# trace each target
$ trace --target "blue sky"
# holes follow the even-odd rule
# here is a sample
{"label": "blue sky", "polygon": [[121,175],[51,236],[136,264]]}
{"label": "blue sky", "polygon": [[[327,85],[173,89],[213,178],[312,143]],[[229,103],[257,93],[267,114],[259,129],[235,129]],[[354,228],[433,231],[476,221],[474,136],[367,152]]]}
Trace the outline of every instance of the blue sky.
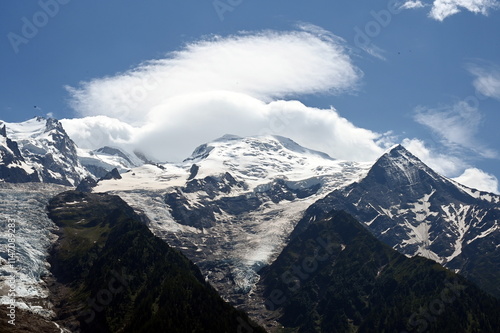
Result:
{"label": "blue sky", "polygon": [[[432,167],[450,177],[464,176],[459,179],[469,185],[498,191],[500,140],[500,13],[498,1],[480,0],[394,1],[261,1],[257,0],[189,1],[69,0],[13,1],[0,2],[0,119],[13,122],[25,120],[34,116],[50,114],[59,119],[88,118],[84,121],[65,121],[65,125],[78,144],[90,148],[101,143],[139,147],[160,159],[172,160],[187,156],[194,146],[224,134],[229,130],[240,135],[270,133],[286,135],[304,145],[325,151],[337,158],[373,159],[388,145],[401,142]],[[114,108],[115,96],[126,94],[138,86],[147,93],[129,101],[126,109]],[[176,153],[162,154],[161,149]]]}

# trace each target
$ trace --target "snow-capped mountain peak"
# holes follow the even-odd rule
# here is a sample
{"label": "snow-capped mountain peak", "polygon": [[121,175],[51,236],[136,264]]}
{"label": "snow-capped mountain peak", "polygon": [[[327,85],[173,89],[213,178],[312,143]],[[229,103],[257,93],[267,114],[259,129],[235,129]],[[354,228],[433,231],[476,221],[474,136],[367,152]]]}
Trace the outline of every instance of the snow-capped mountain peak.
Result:
{"label": "snow-capped mountain peak", "polygon": [[[500,227],[500,196],[472,190],[440,176],[401,145],[396,145],[386,151],[374,164],[335,160],[326,154],[306,148],[290,139],[272,135],[243,137],[227,135],[197,147],[189,158],[180,163],[157,164],[138,154],[131,154],[122,149],[108,146],[93,150],[77,148],[56,119],[35,118],[23,123],[0,123],[0,178],[7,182],[34,181],[73,185],[92,172],[96,177],[115,168],[114,174],[99,181],[93,191],[116,193],[145,218],[149,227],[155,234],[182,251],[201,268],[206,277],[229,299],[237,302],[242,292],[250,291],[258,279],[257,271],[277,257],[289,240],[323,214],[335,210],[344,210],[357,218],[378,238],[408,256],[423,255],[460,272],[477,282],[482,282],[476,267],[487,267],[494,273],[500,270],[498,262]],[[85,190],[90,191],[95,182],[92,178]],[[491,285],[489,289],[493,293],[497,285]]]}
{"label": "snow-capped mountain peak", "polygon": [[196,177],[200,178],[221,173],[228,172],[237,179],[244,180],[251,188],[270,181],[271,179],[282,178],[293,181],[326,177],[330,180],[323,183],[331,188],[354,181],[360,178],[363,172],[368,170],[370,163],[359,163],[335,160],[324,153],[304,148],[292,140],[284,137],[268,135],[262,136],[239,137],[232,135],[226,135],[216,140],[199,146],[188,159],[183,162],[190,166],[194,163],[200,167]]}
{"label": "snow-capped mountain peak", "polygon": [[314,156],[318,156],[325,159],[332,159],[328,154],[321,152],[305,148],[294,141],[285,137],[275,135],[257,136],[243,137],[227,134],[209,143],[204,144],[195,149],[193,153],[186,161],[194,161],[205,158],[215,149],[218,155],[224,154],[230,157],[238,157],[238,152],[244,151],[245,156],[268,154],[276,152],[289,159],[293,157],[301,154]]}
{"label": "snow-capped mountain peak", "polygon": [[[440,263],[449,268],[460,270],[464,275],[477,282],[482,279],[479,272],[473,266],[480,262],[485,265],[490,265],[490,270],[500,271],[500,266],[492,267],[489,262],[494,262],[494,257],[499,255],[500,250],[497,246],[500,233],[500,210],[498,206],[500,196],[468,189],[436,173],[402,146],[395,146],[379,158],[363,179],[344,188],[334,191],[313,205],[310,210],[310,216],[305,216],[299,224],[299,229],[303,229],[310,219],[316,219],[333,209],[346,211],[365,224],[368,229],[378,238],[408,256],[421,255]],[[486,287],[494,294],[496,286]]]}
{"label": "snow-capped mountain peak", "polygon": [[106,175],[111,170],[116,168],[121,173],[126,172],[135,167],[142,166],[145,162],[135,154],[131,154],[119,148],[115,147],[105,146],[94,150],[77,148],[77,153],[81,164],[89,170],[96,178],[100,178]]}
{"label": "snow-capped mountain peak", "polygon": [[439,175],[401,145],[396,145],[385,153],[376,161],[371,170],[370,173],[392,181],[394,186],[410,184],[417,184],[420,180],[421,177],[430,177],[434,179],[438,179]]}
{"label": "snow-capped mountain peak", "polygon": [[[248,291],[256,280],[256,271],[279,254],[303,212],[314,202],[335,189],[344,187],[364,177],[372,164],[334,160],[326,154],[305,148],[287,138],[276,136],[263,136],[241,137],[227,135],[197,147],[192,155],[182,163],[156,165],[148,164],[132,169],[122,175],[122,179],[115,179],[100,181],[94,192],[112,192],[119,195],[133,207],[145,214],[150,221],[149,225],[152,230],[171,244],[182,248],[189,257],[201,266],[212,282],[226,288]],[[225,280],[216,281],[219,275],[232,277],[232,285]]]}
{"label": "snow-capped mountain peak", "polygon": [[7,137],[6,125],[0,122],[0,181],[4,181],[16,183],[21,182],[38,182],[39,180],[38,173],[29,165],[25,161],[19,149],[18,144]]}
{"label": "snow-capped mountain peak", "polygon": [[18,123],[6,123],[5,121],[7,135],[13,140],[17,141],[24,140],[37,137],[47,130],[47,119],[42,117],[36,117],[26,121]]}
{"label": "snow-capped mountain peak", "polygon": [[24,122],[18,123],[13,123],[1,122],[0,126],[4,125],[6,137],[17,145],[22,158],[29,170],[36,170],[38,175],[37,179],[31,177],[17,178],[20,182],[37,181],[75,186],[81,180],[91,174],[80,164],[76,151],[76,146],[73,141],[69,137],[58,120],[51,118],[36,117]]}

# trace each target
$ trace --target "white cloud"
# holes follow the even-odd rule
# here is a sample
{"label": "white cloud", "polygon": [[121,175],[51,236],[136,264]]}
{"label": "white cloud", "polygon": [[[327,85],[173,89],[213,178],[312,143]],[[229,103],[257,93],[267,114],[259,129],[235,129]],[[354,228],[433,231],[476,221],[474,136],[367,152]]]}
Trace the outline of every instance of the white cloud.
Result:
{"label": "white cloud", "polygon": [[303,25],[301,30],[284,32],[268,31],[256,33],[247,33],[226,37],[217,36],[189,44],[179,51],[168,54],[165,58],[146,62],[131,70],[114,76],[96,79],[89,82],[82,82],[79,87],[67,87],[72,97],[71,105],[81,116],[106,115],[117,118],[131,124],[145,124],[145,117],[154,108],[170,99],[181,95],[214,91],[232,91],[246,94],[268,102],[274,99],[313,93],[338,93],[353,90],[363,73],[353,64],[344,46],[343,40],[317,27]]}
{"label": "white cloud", "polygon": [[[282,98],[318,93],[338,93],[354,91],[362,73],[352,62],[340,39],[318,28],[309,26],[299,31],[250,33],[222,38],[216,37],[188,45],[181,51],[169,54],[166,58],[147,62],[127,72],[82,83],[78,88],[68,88],[72,98],[72,105],[83,118],[62,120],[63,125],[68,133],[80,147],[95,149],[106,145],[122,147],[129,151],[138,150],[159,161],[180,161],[188,157],[197,146],[226,134],[247,135],[275,134],[291,138],[303,146],[325,152],[336,158],[357,161],[372,161],[379,157],[385,147],[394,143],[396,139],[391,133],[381,134],[357,127],[337,113],[335,109],[321,109],[309,107],[297,101]],[[449,142],[466,144],[463,134],[472,140],[480,120],[477,110],[464,107],[419,110],[416,120],[439,133]],[[405,139],[404,145],[438,172],[447,176],[459,174],[468,166],[458,158],[431,152],[421,141]],[[442,122],[451,127],[449,131],[432,125],[436,121]],[[455,136],[452,130],[458,130],[463,136]]]}
{"label": "white cloud", "polygon": [[418,0],[408,0],[403,3],[400,8],[403,9],[416,9],[431,6],[431,10],[428,14],[430,18],[440,21],[442,21],[448,17],[458,13],[462,10],[466,10],[476,14],[481,14],[487,16],[490,10],[494,10],[500,8],[500,3],[496,0],[434,0],[431,5]]}
{"label": "white cloud", "polygon": [[418,0],[408,0],[410,1],[406,1],[401,7],[403,9],[413,9],[422,8],[426,6],[422,1]]}
{"label": "white cloud", "polygon": [[454,180],[469,187],[484,191],[493,193],[500,194],[498,186],[498,179],[493,175],[487,173],[479,169],[475,168],[469,168],[464,171],[464,173],[458,177],[454,178]]}
{"label": "white cloud", "polygon": [[[440,153],[426,146],[422,140],[416,139],[409,139],[407,138],[403,140],[402,145],[435,171],[460,183],[469,187],[484,191],[495,193],[499,194],[498,187],[498,179],[494,176],[476,168],[470,167],[470,165],[462,159],[454,155]],[[455,175],[460,175],[457,177],[452,178]]]}
{"label": "white cloud", "polygon": [[500,100],[500,69],[498,66],[490,64],[485,64],[481,66],[477,64],[470,64],[466,67],[470,73],[475,76],[473,83],[473,85],[478,92],[485,96],[493,98]]}
{"label": "white cloud", "polygon": [[463,9],[467,10],[476,14],[488,15],[489,10],[493,9],[497,9],[499,6],[499,2],[495,0],[435,0],[433,3],[432,8],[429,14],[430,17],[436,20],[441,21],[450,16],[460,12]]}
{"label": "white cloud", "polygon": [[458,157],[447,154],[440,153],[428,148],[422,140],[405,138],[402,143],[402,145],[435,171],[444,176],[451,176],[459,174],[468,165]]}
{"label": "white cloud", "polygon": [[498,154],[485,146],[476,139],[476,134],[479,129],[480,124],[482,120],[482,116],[478,109],[461,100],[454,105],[435,108],[429,108],[421,107],[417,108],[414,118],[417,122],[428,127],[442,138],[443,144],[450,148],[457,149],[467,149],[487,158],[495,158]]}
{"label": "white cloud", "polygon": [[94,149],[106,145],[119,146],[130,150],[137,149],[161,161],[179,161],[187,158],[198,145],[215,139],[225,134],[247,135],[274,134],[289,137],[306,147],[323,151],[336,158],[360,161],[376,159],[384,151],[376,142],[385,136],[355,126],[332,109],[309,108],[300,102],[281,98],[306,94],[352,92],[363,74],[352,62],[342,40],[318,27],[303,25],[300,31],[247,33],[223,38],[216,37],[187,45],[180,51],[169,54],[166,58],[147,62],[125,73],[81,83],[78,88],[68,88],[74,109],[85,118],[62,121],[65,128],[79,146]]}
{"label": "white cloud", "polygon": [[384,151],[375,141],[384,137],[371,131],[357,127],[344,118],[340,117],[334,109],[322,109],[310,108],[297,101],[286,101],[280,100],[267,103],[245,94],[223,91],[218,92],[196,93],[175,97],[156,107],[146,115],[146,124],[135,128],[118,120],[105,117],[89,117],[81,119],[62,120],[66,130],[79,146],[86,148],[97,148],[105,145],[118,146],[131,150],[137,149],[162,161],[180,161],[188,157],[197,146],[226,134],[234,134],[243,136],[273,134],[292,138],[303,146],[325,152],[336,158],[360,161],[374,160]]}
{"label": "white cloud", "polygon": [[91,117],[70,119],[64,119],[60,120],[66,132],[80,148],[91,149],[96,149],[108,145],[114,146],[129,147],[133,140],[134,133],[139,129],[115,119],[105,116],[95,116]]}
{"label": "white cloud", "polygon": [[387,60],[385,56],[383,55],[387,52],[385,50],[379,47],[372,43],[368,44],[370,45],[364,45],[360,47],[366,52],[372,56],[384,61],[386,61]]}

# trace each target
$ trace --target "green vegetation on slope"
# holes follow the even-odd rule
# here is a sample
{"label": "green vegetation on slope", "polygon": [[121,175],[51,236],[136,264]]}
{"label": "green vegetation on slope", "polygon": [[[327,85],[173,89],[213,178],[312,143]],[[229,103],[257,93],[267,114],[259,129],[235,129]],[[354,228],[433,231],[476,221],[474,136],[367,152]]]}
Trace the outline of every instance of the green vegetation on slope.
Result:
{"label": "green vegetation on slope", "polygon": [[500,302],[482,291],[463,278],[449,271],[432,261],[421,257],[408,258],[379,241],[349,215],[343,212],[332,212],[322,220],[311,222],[308,228],[291,241],[274,263],[262,271],[261,283],[264,287],[267,307],[280,313],[279,322],[291,332],[497,332],[500,325]]}
{"label": "green vegetation on slope", "polygon": [[48,207],[50,217],[59,227],[60,237],[51,255],[52,272],[60,284],[58,292],[68,296],[59,300],[58,315],[61,323],[74,330],[85,332],[232,332],[243,331],[264,332],[262,328],[254,327],[246,315],[223,301],[217,293],[205,280],[197,267],[179,252],[173,249],[160,239],[154,236],[130,207],[120,197],[103,194],[93,194],[71,191],[60,194],[51,200]]}

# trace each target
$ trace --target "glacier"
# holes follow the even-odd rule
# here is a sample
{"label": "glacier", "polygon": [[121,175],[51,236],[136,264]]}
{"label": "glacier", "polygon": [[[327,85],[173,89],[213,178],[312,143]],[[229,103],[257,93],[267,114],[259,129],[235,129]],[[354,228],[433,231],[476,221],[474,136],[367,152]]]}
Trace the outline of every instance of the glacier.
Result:
{"label": "glacier", "polygon": [[[49,292],[44,279],[50,275],[50,267],[47,261],[50,248],[57,237],[54,233],[57,227],[47,216],[46,207],[49,200],[57,194],[69,189],[69,187],[53,184],[35,183],[13,184],[0,182],[0,263],[0,304],[8,304],[9,298],[7,294],[9,289],[8,282],[12,277],[16,280],[15,299],[17,307],[36,313],[48,318],[54,315],[51,309],[52,306],[48,300]],[[15,224],[15,261],[12,266],[8,264],[9,254],[7,249],[9,233],[8,222]]]}

